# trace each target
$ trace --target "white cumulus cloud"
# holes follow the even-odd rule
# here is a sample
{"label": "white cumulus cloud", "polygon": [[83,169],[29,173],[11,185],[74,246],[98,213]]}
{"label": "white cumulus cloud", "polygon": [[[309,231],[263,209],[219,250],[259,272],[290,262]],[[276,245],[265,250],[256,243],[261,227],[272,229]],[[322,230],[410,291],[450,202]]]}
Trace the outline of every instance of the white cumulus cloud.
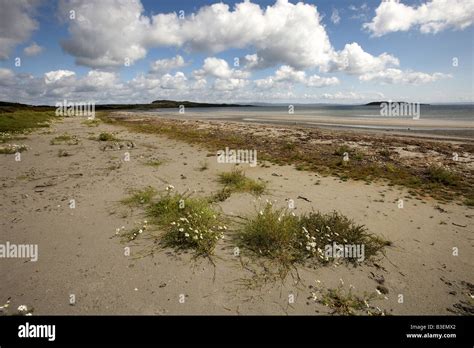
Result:
{"label": "white cumulus cloud", "polygon": [[275,74],[264,79],[258,79],[254,81],[256,86],[261,89],[266,89],[276,87],[280,87],[285,84],[302,84],[308,87],[324,87],[331,86],[339,84],[339,80],[335,77],[321,77],[318,75],[313,75],[308,77],[305,71],[296,70],[289,66],[285,65],[280,67],[276,70]]}
{"label": "white cumulus cloud", "polygon": [[55,71],[51,71],[44,74],[44,80],[46,84],[56,83],[57,82],[65,78],[75,76],[75,72],[67,70],[57,70]]}
{"label": "white cumulus cloud", "polygon": [[434,0],[428,1],[418,6],[412,6],[406,5],[396,0],[384,1],[377,7],[375,17],[369,22],[364,24],[363,27],[371,32],[373,36],[379,37],[392,32],[403,31],[407,31],[414,27],[418,27],[421,33],[436,33],[449,28],[456,30],[461,30],[466,28],[474,23],[474,1],[470,0]]}
{"label": "white cumulus cloud", "polygon": [[384,53],[378,56],[374,56],[364,51],[359,44],[355,43],[345,45],[344,49],[336,53],[332,61],[329,65],[328,71],[341,71],[355,75],[362,74],[373,71],[379,71],[391,66],[399,66],[399,60],[390,54]]}
{"label": "white cumulus cloud", "polygon": [[160,73],[167,72],[174,69],[180,68],[185,66],[186,64],[182,56],[178,55],[172,58],[157,60],[151,63],[151,67],[150,71],[154,73]]}

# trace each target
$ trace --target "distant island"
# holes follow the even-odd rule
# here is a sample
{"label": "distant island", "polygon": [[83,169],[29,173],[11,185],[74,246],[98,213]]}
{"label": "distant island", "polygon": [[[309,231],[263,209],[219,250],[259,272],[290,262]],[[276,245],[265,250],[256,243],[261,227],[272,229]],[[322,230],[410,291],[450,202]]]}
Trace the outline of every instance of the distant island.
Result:
{"label": "distant island", "polygon": [[[380,106],[382,104],[386,104],[390,103],[395,104],[395,103],[402,104],[409,104],[409,102],[401,101],[374,101],[376,102],[371,102],[363,105],[366,106]],[[420,103],[420,105],[423,105],[426,106],[431,104],[426,104]]]}

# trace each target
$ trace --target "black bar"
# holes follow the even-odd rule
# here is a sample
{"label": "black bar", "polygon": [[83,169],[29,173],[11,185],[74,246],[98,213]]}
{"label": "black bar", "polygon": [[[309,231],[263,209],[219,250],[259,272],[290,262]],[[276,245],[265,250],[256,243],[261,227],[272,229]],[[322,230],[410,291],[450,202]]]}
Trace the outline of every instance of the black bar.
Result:
{"label": "black bar", "polygon": [[[473,317],[449,316],[397,316],[375,317],[308,316],[185,316],[4,316],[0,320],[0,347],[4,348],[19,345],[97,344],[131,345],[146,344],[172,345],[177,344],[207,345],[248,344],[284,344],[293,346],[297,344],[362,345],[370,344],[378,346],[408,344],[431,346],[440,345],[472,347],[473,337]],[[19,325],[55,325],[55,340],[50,342],[47,338],[19,338]],[[442,337],[408,338],[406,334],[455,334],[456,337]]]}

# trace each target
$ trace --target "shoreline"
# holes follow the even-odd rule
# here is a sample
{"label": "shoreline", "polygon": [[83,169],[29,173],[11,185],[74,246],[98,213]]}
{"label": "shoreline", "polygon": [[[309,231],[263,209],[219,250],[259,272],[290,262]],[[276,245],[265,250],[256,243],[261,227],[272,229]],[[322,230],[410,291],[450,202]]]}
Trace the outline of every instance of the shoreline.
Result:
{"label": "shoreline", "polygon": [[462,120],[428,119],[423,119],[415,120],[408,118],[404,119],[394,118],[369,117],[365,118],[358,117],[322,116],[313,116],[299,115],[283,116],[279,115],[273,116],[267,111],[255,116],[255,112],[251,112],[247,115],[242,111],[243,115],[239,115],[216,113],[214,116],[210,110],[208,115],[201,112],[197,113],[190,109],[184,114],[180,114],[176,111],[171,112],[163,109],[159,111],[143,111],[133,110],[115,111],[119,113],[128,113],[132,116],[137,117],[143,116],[148,117],[159,117],[169,119],[181,120],[222,121],[275,125],[285,125],[301,127],[305,126],[312,127],[322,127],[330,129],[343,129],[387,133],[393,134],[400,133],[412,136],[467,140],[474,141],[474,122]]}

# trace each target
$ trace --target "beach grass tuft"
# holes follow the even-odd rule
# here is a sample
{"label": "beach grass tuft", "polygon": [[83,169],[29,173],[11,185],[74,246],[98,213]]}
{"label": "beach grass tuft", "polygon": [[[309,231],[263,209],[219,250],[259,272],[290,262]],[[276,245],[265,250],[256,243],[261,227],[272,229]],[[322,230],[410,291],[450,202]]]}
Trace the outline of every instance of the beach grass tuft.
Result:
{"label": "beach grass tuft", "polygon": [[145,165],[154,167],[158,167],[162,165],[164,162],[160,160],[156,159],[151,159],[146,162],[145,161]]}
{"label": "beach grass tuft", "polygon": [[89,127],[98,127],[100,125],[101,121],[100,119],[96,118],[92,119],[89,119],[82,122],[81,123]]}
{"label": "beach grass tuft", "polygon": [[100,133],[97,139],[99,141],[117,141],[120,139],[118,139],[112,134],[107,132],[103,132],[101,133]]}
{"label": "beach grass tuft", "polygon": [[[381,251],[389,243],[374,235],[369,233],[364,225],[358,225],[342,214],[337,212],[326,214],[315,212],[299,216],[289,213],[287,209],[275,209],[271,203],[267,203],[256,215],[249,217],[239,230],[237,234],[237,240],[241,247],[250,250],[253,254],[274,260],[287,269],[295,263],[315,262],[321,264],[331,263],[336,258],[328,258],[324,251],[327,245],[331,246],[335,243],[339,245],[364,245],[363,261],[371,258]],[[344,261],[357,265],[360,261],[357,255],[349,257],[345,257]]]}
{"label": "beach grass tuft", "polygon": [[459,185],[460,180],[459,176],[455,173],[451,171],[440,166],[436,166],[432,165],[427,170],[427,178],[430,182],[442,184],[444,185],[455,186]]}
{"label": "beach grass tuft", "polygon": [[9,144],[4,145],[0,146],[0,154],[14,154],[18,152],[20,153],[27,150],[29,148],[25,145]]}
{"label": "beach grass tuft", "polygon": [[[194,250],[197,256],[205,256],[210,257],[213,253],[218,240],[224,236],[223,234],[227,227],[224,220],[218,212],[207,199],[173,192],[172,186],[168,186],[166,194],[158,194],[154,188],[150,187],[132,192],[131,196],[121,201],[121,203],[130,206],[143,206],[150,223],[158,227],[163,233],[159,236],[155,236],[163,247],[169,247],[179,250]],[[137,233],[134,231],[126,235],[126,238],[136,238]]]}
{"label": "beach grass tuft", "polygon": [[136,207],[150,204],[154,196],[156,196],[157,192],[153,187],[149,186],[145,188],[140,190],[131,190],[131,195],[125,199],[121,200],[121,203],[130,207]]}
{"label": "beach grass tuft", "polygon": [[361,296],[354,294],[351,286],[348,291],[344,289],[343,285],[341,285],[333,289],[328,289],[322,292],[321,296],[317,297],[315,293],[313,295],[316,301],[332,310],[331,314],[351,316],[360,314],[369,315],[385,315],[385,312],[379,308],[372,305],[368,302],[378,298],[377,294],[365,294]]}
{"label": "beach grass tuft", "polygon": [[247,177],[242,169],[235,168],[228,172],[224,172],[219,174],[218,178],[218,182],[224,186],[224,190],[223,194],[227,193],[240,192],[248,192],[255,195],[260,196],[265,192],[266,186],[265,182],[261,181],[257,181]]}
{"label": "beach grass tuft", "polygon": [[152,221],[161,227],[164,231],[161,241],[164,246],[178,249],[191,249],[195,251],[197,255],[208,256],[212,255],[215,247],[219,239],[223,237],[224,230],[227,229],[220,215],[205,198],[197,198],[169,192],[148,207],[147,212]]}
{"label": "beach grass tuft", "polygon": [[76,145],[79,143],[79,139],[76,136],[65,133],[65,134],[58,136],[54,137],[50,142],[51,145]]}

